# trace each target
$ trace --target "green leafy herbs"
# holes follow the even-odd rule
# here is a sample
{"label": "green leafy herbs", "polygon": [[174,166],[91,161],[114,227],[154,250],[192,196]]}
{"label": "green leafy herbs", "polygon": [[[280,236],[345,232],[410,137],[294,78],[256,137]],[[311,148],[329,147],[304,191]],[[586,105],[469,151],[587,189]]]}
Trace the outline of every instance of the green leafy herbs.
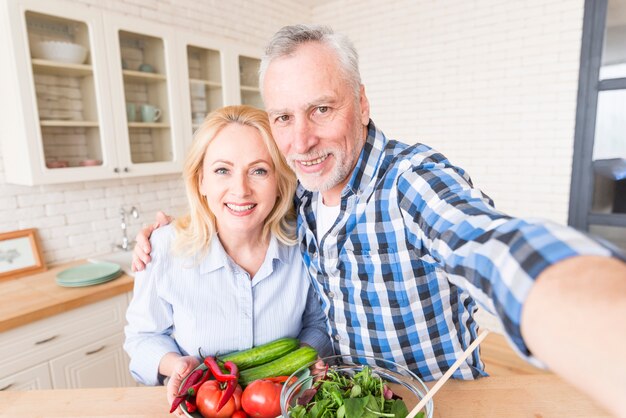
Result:
{"label": "green leafy herbs", "polygon": [[[298,404],[290,409],[290,417],[295,418],[373,418],[378,417],[405,418],[409,413],[403,400],[392,392],[381,378],[372,374],[371,368],[364,366],[362,370],[350,377],[334,370],[328,370],[324,378],[315,382],[312,388],[308,389],[302,393],[298,400]],[[423,418],[425,413],[421,412],[415,418]]]}

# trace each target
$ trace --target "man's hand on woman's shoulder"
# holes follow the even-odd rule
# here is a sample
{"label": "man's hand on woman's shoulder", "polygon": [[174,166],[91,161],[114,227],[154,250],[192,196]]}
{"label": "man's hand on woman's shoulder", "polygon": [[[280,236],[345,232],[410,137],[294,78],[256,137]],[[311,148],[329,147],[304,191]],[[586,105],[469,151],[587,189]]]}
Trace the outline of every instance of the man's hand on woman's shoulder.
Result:
{"label": "man's hand on woman's shoulder", "polygon": [[174,218],[161,211],[156,213],[155,222],[151,225],[144,228],[136,235],[136,243],[133,252],[132,268],[133,272],[142,271],[151,259],[150,255],[151,249],[150,241],[149,240],[152,232],[162,226],[169,224]]}

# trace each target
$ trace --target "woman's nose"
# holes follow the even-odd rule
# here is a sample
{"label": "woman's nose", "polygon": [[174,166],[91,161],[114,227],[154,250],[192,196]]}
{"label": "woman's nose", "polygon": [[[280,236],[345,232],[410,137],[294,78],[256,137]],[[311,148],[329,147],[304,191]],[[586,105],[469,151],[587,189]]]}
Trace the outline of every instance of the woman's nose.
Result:
{"label": "woman's nose", "polygon": [[232,193],[238,196],[246,196],[250,194],[251,189],[248,176],[244,174],[239,175],[235,176],[232,189]]}

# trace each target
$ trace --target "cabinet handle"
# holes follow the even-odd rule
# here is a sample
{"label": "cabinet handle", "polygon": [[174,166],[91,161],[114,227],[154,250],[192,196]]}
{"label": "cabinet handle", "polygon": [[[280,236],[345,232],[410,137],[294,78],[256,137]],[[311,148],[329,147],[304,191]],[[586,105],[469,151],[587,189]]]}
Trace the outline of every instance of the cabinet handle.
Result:
{"label": "cabinet handle", "polygon": [[128,167],[125,167],[124,170],[124,172],[128,173],[130,171]]}
{"label": "cabinet handle", "polygon": [[7,385],[1,388],[0,387],[0,391],[4,391],[7,390],[13,386],[13,383],[11,383]]}
{"label": "cabinet handle", "polygon": [[44,344],[53,340],[57,338],[59,336],[55,335],[54,336],[47,338],[46,339],[35,342],[35,345],[39,345]]}
{"label": "cabinet handle", "polygon": [[119,168],[116,167],[113,169],[114,173],[119,173]]}
{"label": "cabinet handle", "polygon": [[85,354],[87,355],[91,355],[99,352],[106,348],[106,345],[104,345],[99,348],[91,351],[86,352]]}

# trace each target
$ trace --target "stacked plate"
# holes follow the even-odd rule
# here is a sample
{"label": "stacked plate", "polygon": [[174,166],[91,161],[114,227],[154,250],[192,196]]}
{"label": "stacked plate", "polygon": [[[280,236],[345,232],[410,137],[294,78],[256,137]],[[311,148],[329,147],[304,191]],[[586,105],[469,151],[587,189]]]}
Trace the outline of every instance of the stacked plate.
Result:
{"label": "stacked plate", "polygon": [[122,272],[120,265],[114,263],[104,262],[92,263],[81,265],[64,270],[58,273],[56,277],[56,282],[59,286],[68,287],[78,287],[89,286],[104,283],[112,280],[120,276]]}

